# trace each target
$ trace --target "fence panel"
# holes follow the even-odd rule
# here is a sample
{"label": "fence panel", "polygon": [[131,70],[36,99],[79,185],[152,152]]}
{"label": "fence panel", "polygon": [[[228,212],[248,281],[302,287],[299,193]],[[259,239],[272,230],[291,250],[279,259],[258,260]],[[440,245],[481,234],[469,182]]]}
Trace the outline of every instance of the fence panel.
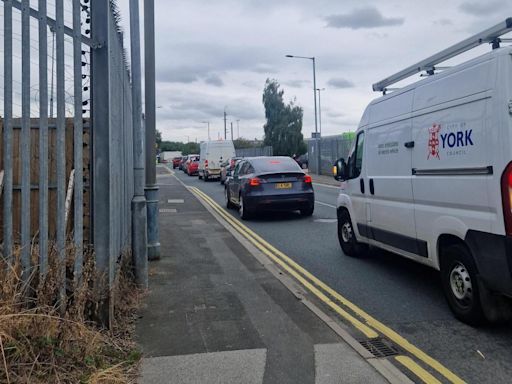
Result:
{"label": "fence panel", "polygon": [[[325,174],[330,175],[332,171],[332,166],[337,159],[341,157],[348,157],[349,152],[353,142],[353,138],[342,135],[338,135],[334,136],[328,136],[320,138],[320,166],[321,174]],[[311,139],[307,141],[309,166],[309,170],[314,172],[318,159],[315,153],[315,139]]]}
{"label": "fence panel", "polygon": [[236,156],[241,157],[250,157],[269,156],[273,156],[273,150],[272,146],[264,146],[266,147],[262,147],[242,148],[236,149]]}

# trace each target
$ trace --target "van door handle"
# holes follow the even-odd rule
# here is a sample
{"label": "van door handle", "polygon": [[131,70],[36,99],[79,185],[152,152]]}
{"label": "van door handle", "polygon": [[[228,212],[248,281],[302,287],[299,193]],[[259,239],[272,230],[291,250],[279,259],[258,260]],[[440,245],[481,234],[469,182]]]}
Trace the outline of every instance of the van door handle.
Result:
{"label": "van door handle", "polygon": [[410,142],[405,142],[404,145],[406,148],[414,148],[415,142],[413,141],[408,141]]}
{"label": "van door handle", "polygon": [[374,195],[374,180],[372,179],[370,179],[369,182],[370,193],[373,195]]}
{"label": "van door handle", "polygon": [[366,193],[365,192],[364,180],[362,177],[360,180],[360,189],[362,194]]}

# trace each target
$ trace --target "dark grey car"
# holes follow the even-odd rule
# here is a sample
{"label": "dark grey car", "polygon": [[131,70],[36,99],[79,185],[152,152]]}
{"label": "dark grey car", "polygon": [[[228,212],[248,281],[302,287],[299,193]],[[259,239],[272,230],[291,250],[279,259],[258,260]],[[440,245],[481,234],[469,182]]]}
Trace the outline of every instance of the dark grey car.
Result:
{"label": "dark grey car", "polygon": [[314,193],[311,176],[307,175],[291,157],[256,157],[244,159],[238,162],[231,177],[227,179],[225,186],[225,194],[226,204],[228,208],[238,207],[242,219],[250,218],[256,211],[290,211],[299,210],[302,216],[309,216],[313,214],[314,208]]}

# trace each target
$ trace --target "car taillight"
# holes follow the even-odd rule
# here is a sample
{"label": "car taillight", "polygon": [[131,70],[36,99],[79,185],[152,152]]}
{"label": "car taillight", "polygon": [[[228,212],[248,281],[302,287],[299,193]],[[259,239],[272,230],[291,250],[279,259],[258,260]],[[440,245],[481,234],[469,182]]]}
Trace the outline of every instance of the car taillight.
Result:
{"label": "car taillight", "polygon": [[261,179],[257,178],[250,178],[249,181],[249,185],[252,187],[260,186],[261,184]]}
{"label": "car taillight", "polygon": [[312,177],[309,175],[305,175],[304,178],[304,183],[309,184],[313,183],[312,182]]}
{"label": "car taillight", "polygon": [[204,163],[205,168],[208,168],[208,160],[205,160]]}
{"label": "car taillight", "polygon": [[504,219],[505,227],[505,231],[508,236],[512,236],[512,161],[506,168],[501,178],[502,200]]}

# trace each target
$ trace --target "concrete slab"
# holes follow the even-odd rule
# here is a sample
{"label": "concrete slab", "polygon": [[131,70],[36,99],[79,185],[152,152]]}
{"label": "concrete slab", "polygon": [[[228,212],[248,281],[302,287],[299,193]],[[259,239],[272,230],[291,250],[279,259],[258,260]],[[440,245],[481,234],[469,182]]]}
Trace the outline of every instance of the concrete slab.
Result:
{"label": "concrete slab", "polygon": [[365,384],[369,383],[376,384],[381,384],[389,383],[379,373],[356,353],[348,344],[341,343],[335,344],[327,344],[315,345],[316,384]]}
{"label": "concrete slab", "polygon": [[261,349],[219,352],[178,356],[166,356],[143,359],[141,384],[195,384],[199,383],[208,384],[262,384],[266,359],[266,349]]}

